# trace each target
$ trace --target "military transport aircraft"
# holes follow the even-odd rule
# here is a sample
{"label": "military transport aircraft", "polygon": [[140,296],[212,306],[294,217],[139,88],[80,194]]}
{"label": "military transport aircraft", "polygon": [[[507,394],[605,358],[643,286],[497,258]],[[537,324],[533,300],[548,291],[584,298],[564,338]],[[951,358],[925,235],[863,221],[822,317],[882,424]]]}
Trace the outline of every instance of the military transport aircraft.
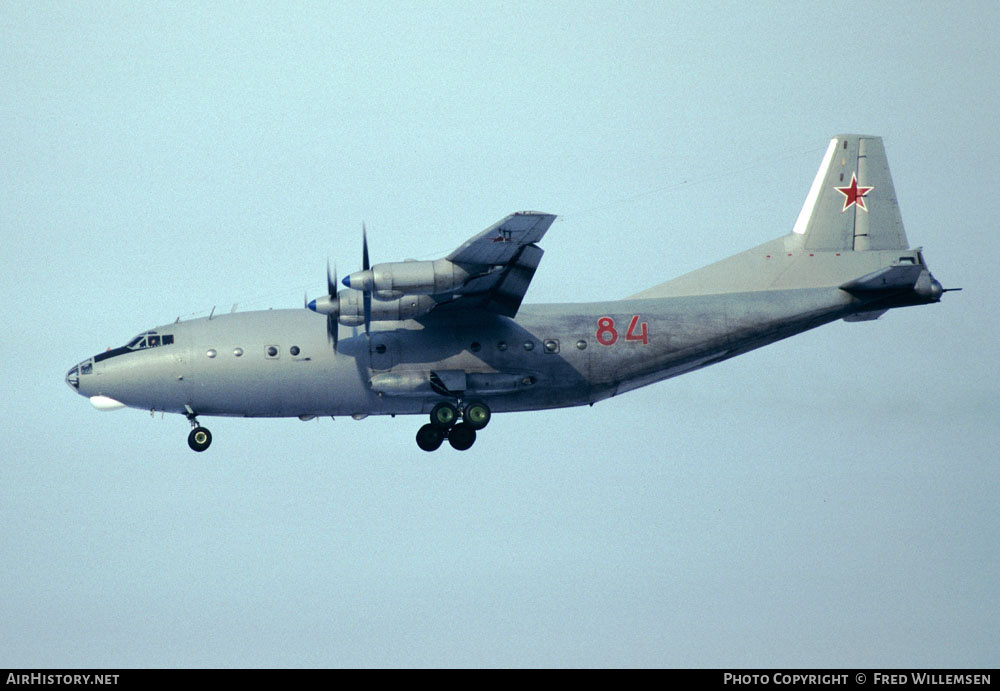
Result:
{"label": "military transport aircraft", "polygon": [[370,264],[364,237],[362,269],[345,277],[341,291],[327,267],[328,295],[308,302],[305,309],[244,312],[180,321],[143,332],[124,345],[86,360],[70,369],[65,381],[100,410],[128,407],[185,414],[192,427],[187,443],[194,451],[205,451],[213,438],[198,416],[281,417],[424,415],[430,418],[415,434],[418,446],[430,452],[446,440],[457,450],[469,449],[495,413],[593,404],[612,396],[707,366],[835,320],[874,320],[890,308],[939,302],[944,290],[928,271],[920,249],[909,249],[880,137],[841,134],[832,139],[791,233],[622,300],[576,304],[521,305],[544,251],[537,246],[556,216],[537,212],[516,212],[477,234],[441,260]]}

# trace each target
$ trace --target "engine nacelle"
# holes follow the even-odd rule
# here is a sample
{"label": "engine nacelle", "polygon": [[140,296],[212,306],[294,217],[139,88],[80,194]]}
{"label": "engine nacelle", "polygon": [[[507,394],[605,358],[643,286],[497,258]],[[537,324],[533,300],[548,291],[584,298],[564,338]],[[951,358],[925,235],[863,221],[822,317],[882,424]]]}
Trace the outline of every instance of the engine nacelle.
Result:
{"label": "engine nacelle", "polygon": [[343,279],[343,284],[350,288],[361,291],[370,291],[375,299],[381,301],[391,301],[406,295],[432,295],[450,292],[463,285],[471,274],[446,258],[433,261],[414,261],[383,263],[374,265],[370,269],[353,273]]}
{"label": "engine nacelle", "polygon": [[429,394],[442,394],[441,386],[446,379],[449,390],[467,395],[492,395],[510,393],[533,386],[537,383],[536,377],[527,373],[503,372],[485,373],[477,372],[467,373],[463,371],[438,372],[411,370],[407,371],[380,373],[371,378],[370,384],[373,391],[380,396],[425,396]]}
{"label": "engine nacelle", "polygon": [[[343,290],[332,298],[328,295],[311,301],[308,305],[309,309],[322,314],[335,315],[339,323],[345,326],[360,326],[365,324],[363,294],[355,290]],[[438,303],[428,295],[408,295],[389,301],[372,301],[371,306],[371,321],[397,321],[415,318],[427,313]]]}

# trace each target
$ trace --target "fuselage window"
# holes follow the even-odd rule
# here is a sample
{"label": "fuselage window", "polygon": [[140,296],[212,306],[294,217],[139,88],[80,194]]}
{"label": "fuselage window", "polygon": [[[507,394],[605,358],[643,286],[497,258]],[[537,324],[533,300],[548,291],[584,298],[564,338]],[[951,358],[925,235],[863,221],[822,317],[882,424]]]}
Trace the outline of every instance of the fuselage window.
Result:
{"label": "fuselage window", "polygon": [[269,358],[277,358],[279,354],[279,350],[277,346],[270,345],[266,347],[266,356]]}

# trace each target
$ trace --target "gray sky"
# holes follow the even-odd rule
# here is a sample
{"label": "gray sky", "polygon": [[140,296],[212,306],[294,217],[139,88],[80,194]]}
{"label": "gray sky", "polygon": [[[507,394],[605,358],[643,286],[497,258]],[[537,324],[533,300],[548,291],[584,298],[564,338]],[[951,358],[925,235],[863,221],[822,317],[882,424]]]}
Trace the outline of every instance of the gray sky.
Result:
{"label": "gray sky", "polygon": [[[538,3],[84,3],[5,2],[0,7],[0,290],[7,386],[0,407],[7,428],[0,483],[0,666],[356,666],[361,665],[996,666],[998,659],[998,336],[996,140],[999,6],[994,2],[833,4],[773,3],[574,3]],[[883,135],[908,236],[946,287],[964,287],[939,305],[897,310],[872,323],[834,324],[719,365],[587,408],[497,416],[470,452],[422,453],[413,442],[417,418],[318,421],[205,419],[216,440],[204,455],[186,448],[187,421],[131,410],[100,414],[62,383],[71,365],[155,325],[211,309],[293,307],[322,293],[328,256],[346,273],[360,264],[360,223],[367,221],[373,261],[438,257],[513,210],[536,209],[563,215],[541,243],[547,253],[525,301],[556,302],[621,297],[790,231],[830,136],[843,131]]]}

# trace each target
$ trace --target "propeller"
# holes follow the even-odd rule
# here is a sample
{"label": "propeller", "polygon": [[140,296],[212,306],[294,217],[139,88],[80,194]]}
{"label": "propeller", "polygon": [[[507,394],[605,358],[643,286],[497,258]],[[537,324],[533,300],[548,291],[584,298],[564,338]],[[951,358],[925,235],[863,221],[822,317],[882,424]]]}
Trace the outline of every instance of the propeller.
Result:
{"label": "propeller", "polygon": [[[329,342],[331,342],[335,352],[337,351],[339,326],[338,323],[338,314],[330,312],[327,316],[327,334]],[[327,281],[328,293],[332,299],[336,297],[336,271],[335,267],[331,276],[330,263],[328,259],[327,268]]]}
{"label": "propeller", "polygon": [[[332,270],[328,259],[327,266],[327,296],[309,301],[307,294],[304,299],[305,307],[310,310],[326,314],[327,318],[327,332],[328,340],[337,352],[339,324],[341,317],[341,297],[337,292],[337,274],[335,264]],[[372,293],[370,285],[360,289],[362,296],[364,323],[366,336],[370,336],[371,308]],[[362,226],[363,236],[363,270],[367,272],[370,268],[366,226],[363,222]],[[352,297],[347,304],[354,304],[350,311],[356,310],[356,303]],[[349,277],[345,277],[344,285],[351,289]]]}
{"label": "propeller", "polygon": [[307,294],[305,308],[327,315],[327,332],[328,340],[336,353],[338,342],[338,331],[340,312],[340,304],[336,289],[336,269],[331,273],[329,260],[327,266],[327,285],[328,295],[308,302]]}
{"label": "propeller", "polygon": [[[370,286],[363,293],[364,324],[366,336],[369,336],[371,316],[371,302],[372,296]],[[369,255],[365,222],[362,223],[363,233],[363,271],[368,271],[370,268]]]}
{"label": "propeller", "polygon": [[362,303],[366,336],[369,335],[371,318],[371,301],[373,297],[374,278],[372,274],[368,247],[366,226],[363,221],[362,226],[363,239],[362,270],[346,276],[342,281],[343,285],[351,289],[360,291],[362,295]]}

